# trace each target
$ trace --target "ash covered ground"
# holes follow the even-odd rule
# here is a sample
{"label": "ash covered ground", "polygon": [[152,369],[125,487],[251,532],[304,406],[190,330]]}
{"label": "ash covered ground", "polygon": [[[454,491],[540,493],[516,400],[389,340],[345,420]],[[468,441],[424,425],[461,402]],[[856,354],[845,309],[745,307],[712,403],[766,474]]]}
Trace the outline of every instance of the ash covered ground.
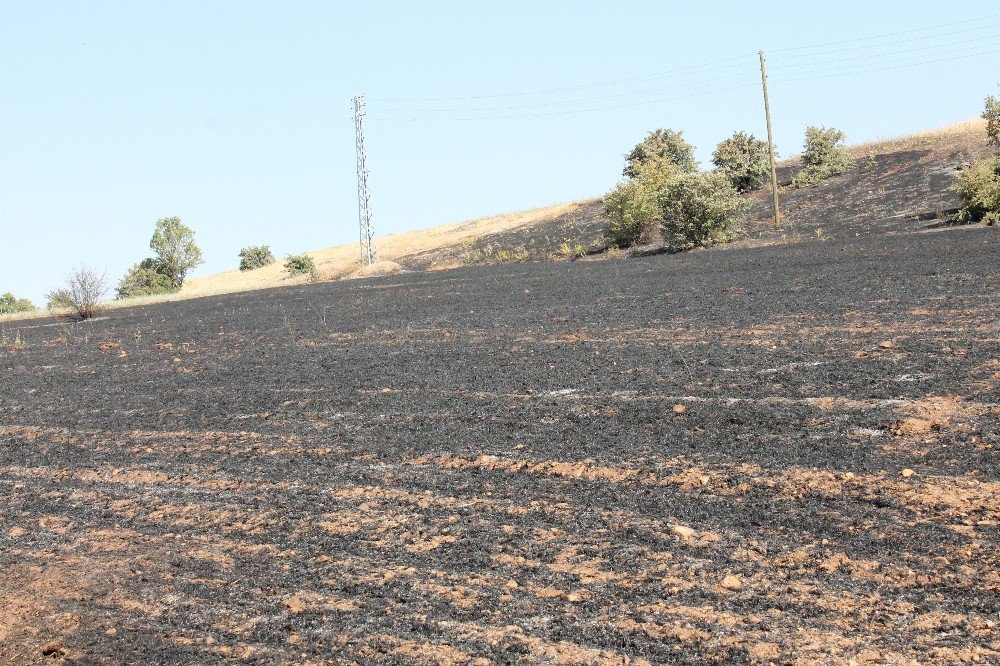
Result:
{"label": "ash covered ground", "polygon": [[573,264],[528,263],[280,289],[113,311],[105,319],[77,324],[40,320],[4,323],[0,368],[0,661],[11,663],[252,663],[409,664],[940,663],[1000,661],[1000,411],[999,230],[974,227]]}

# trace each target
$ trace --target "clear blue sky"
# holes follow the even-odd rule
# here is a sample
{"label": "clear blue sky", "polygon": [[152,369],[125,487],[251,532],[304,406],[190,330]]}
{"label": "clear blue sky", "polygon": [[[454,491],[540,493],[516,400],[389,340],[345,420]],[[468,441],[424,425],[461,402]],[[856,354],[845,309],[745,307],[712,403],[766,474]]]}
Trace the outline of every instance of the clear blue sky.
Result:
{"label": "clear blue sky", "polygon": [[655,126],[684,130],[706,164],[714,144],[737,129],[765,135],[755,51],[768,51],[776,140],[782,154],[796,153],[806,124],[836,125],[855,142],[931,128],[976,116],[1000,77],[1000,8],[994,0],[803,3],[570,1],[254,2],[56,2],[3,0],[0,32],[0,289],[38,301],[79,261],[104,269],[115,282],[130,265],[146,256],[155,219],[176,214],[195,229],[207,261],[195,275],[233,268],[242,245],[268,243],[278,255],[357,241],[355,159],[350,97],[363,92],[369,96],[369,152],[376,228],[386,233],[598,195],[617,182],[623,154]]}

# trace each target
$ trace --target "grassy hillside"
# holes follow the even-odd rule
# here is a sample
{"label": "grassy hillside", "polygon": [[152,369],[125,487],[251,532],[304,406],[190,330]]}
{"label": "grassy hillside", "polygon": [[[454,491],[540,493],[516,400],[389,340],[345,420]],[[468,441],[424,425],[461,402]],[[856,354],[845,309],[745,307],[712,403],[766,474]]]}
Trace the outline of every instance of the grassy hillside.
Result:
{"label": "grassy hillside", "polygon": [[[821,238],[873,232],[919,230],[929,221],[946,219],[959,204],[951,188],[955,172],[962,164],[988,155],[983,122],[976,120],[934,131],[853,146],[850,150],[858,165],[848,173],[810,187],[794,190],[789,183],[801,164],[798,156],[782,161],[779,171],[785,228],[776,234],[771,227],[770,195],[756,191],[745,243],[762,244],[791,240],[803,234]],[[530,261],[563,260],[599,256],[605,248],[600,197],[592,199],[387,236],[379,239],[380,258],[398,263],[405,270],[439,270],[463,266]],[[288,279],[279,263],[253,272],[232,271],[190,280],[176,297],[187,297],[293,284],[306,278]],[[357,244],[309,252],[317,260],[320,280],[344,278],[360,268]]]}
{"label": "grassy hillside", "polygon": [[[449,224],[427,229],[387,235],[377,238],[380,259],[398,262],[404,269],[421,270],[446,269],[468,264],[488,263],[488,256],[479,252],[480,245],[508,233],[531,230],[564,219],[571,220],[582,211],[593,207],[593,202],[572,202],[538,209]],[[273,265],[257,270],[245,272],[234,270],[193,279],[187,282],[177,296],[181,298],[287,285],[307,281],[306,277],[288,278],[280,260]],[[319,280],[340,279],[351,275],[361,268],[357,243],[307,252],[316,260]]]}
{"label": "grassy hillside", "polygon": [[[983,121],[975,120],[929,132],[854,146],[850,150],[858,165],[846,174],[803,189],[790,188],[790,181],[801,165],[798,156],[783,161],[778,169],[785,226],[778,232],[772,228],[770,194],[762,190],[750,195],[754,201],[745,237],[737,246],[798,242],[803,238],[824,239],[871,233],[902,233],[926,230],[950,216],[959,203],[951,189],[957,169],[963,164],[988,155]],[[440,270],[463,266],[605,257],[600,197],[536,209],[379,237],[380,258],[398,263],[405,270]],[[307,276],[288,277],[280,261],[271,266],[248,272],[234,270],[189,280],[179,293],[112,303],[112,307],[182,299],[306,283]],[[357,243],[308,252],[316,259],[319,280],[334,280],[350,276],[360,268]],[[0,318],[20,318],[47,314],[30,313]]]}

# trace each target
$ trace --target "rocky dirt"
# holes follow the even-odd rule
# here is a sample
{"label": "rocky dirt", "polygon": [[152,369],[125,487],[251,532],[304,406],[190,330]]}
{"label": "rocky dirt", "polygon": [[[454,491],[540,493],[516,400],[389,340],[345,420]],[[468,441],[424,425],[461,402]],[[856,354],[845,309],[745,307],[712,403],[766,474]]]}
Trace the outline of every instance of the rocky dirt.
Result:
{"label": "rocky dirt", "polygon": [[970,227],[927,233],[878,233],[776,245],[602,262],[542,263],[379,277],[116,310],[101,320],[75,324],[43,320],[5,323],[0,340],[0,663],[620,664],[707,663],[1000,663],[1000,313],[998,228]]}

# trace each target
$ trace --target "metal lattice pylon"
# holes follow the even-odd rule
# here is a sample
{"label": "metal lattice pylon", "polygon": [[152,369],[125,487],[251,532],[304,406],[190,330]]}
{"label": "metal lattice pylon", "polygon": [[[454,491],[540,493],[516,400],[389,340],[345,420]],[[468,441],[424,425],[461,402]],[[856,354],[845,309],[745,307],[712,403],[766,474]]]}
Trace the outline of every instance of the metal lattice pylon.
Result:
{"label": "metal lattice pylon", "polygon": [[379,261],[372,220],[368,179],[363,121],[365,113],[365,105],[364,96],[354,96],[354,113],[356,137],[357,170],[359,217],[361,260],[363,265],[369,265]]}

